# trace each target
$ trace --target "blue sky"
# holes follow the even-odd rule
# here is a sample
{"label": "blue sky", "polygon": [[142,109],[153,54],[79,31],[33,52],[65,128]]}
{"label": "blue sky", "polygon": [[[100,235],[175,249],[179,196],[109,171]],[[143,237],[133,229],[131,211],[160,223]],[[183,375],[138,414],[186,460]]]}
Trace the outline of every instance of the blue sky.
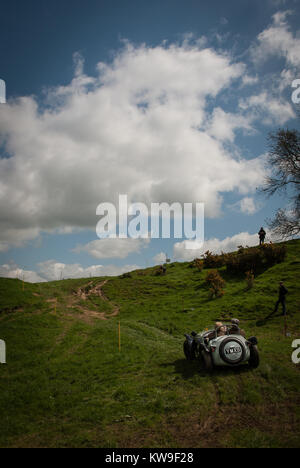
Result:
{"label": "blue sky", "polygon": [[[5,80],[7,88],[7,104],[0,104],[0,275],[35,281],[105,274],[118,274],[131,268],[149,266],[161,261],[165,252],[174,260],[187,260],[207,250],[231,250],[242,243],[255,244],[257,230],[288,200],[277,197],[267,200],[255,191],[265,177],[264,158],[267,151],[267,134],[281,127],[298,128],[297,107],[291,100],[293,80],[300,78],[299,2],[295,0],[237,1],[156,0],[122,1],[4,1],[0,5],[0,78]],[[183,240],[121,241],[117,239],[106,242],[96,238],[96,208],[100,202],[116,202],[119,193],[126,193],[132,201],[150,202],[205,202],[206,212],[204,249],[194,252],[186,250]]]}

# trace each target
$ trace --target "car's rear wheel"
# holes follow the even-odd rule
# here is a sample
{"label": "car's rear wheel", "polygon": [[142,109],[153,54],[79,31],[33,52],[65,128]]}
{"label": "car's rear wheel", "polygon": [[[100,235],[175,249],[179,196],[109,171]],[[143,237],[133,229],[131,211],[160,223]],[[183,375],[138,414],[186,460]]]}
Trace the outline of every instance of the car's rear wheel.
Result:
{"label": "car's rear wheel", "polygon": [[260,362],[259,354],[258,349],[256,345],[252,345],[250,349],[250,358],[248,362],[249,366],[254,369],[258,367]]}
{"label": "car's rear wheel", "polygon": [[213,363],[212,358],[210,354],[204,350],[202,350],[201,353],[202,360],[205,368],[208,371],[212,371],[213,369]]}

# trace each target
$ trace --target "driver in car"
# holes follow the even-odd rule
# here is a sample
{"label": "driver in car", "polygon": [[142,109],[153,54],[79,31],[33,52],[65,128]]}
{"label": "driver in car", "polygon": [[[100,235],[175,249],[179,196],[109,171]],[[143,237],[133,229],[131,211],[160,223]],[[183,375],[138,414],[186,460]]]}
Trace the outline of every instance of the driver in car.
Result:
{"label": "driver in car", "polygon": [[[216,322],[215,325],[215,330],[218,330],[217,333],[217,336],[225,336],[227,331],[227,327],[222,324],[224,323],[220,322]],[[213,331],[206,337],[210,340],[214,339],[216,336],[216,332],[214,331]]]}
{"label": "driver in car", "polygon": [[237,319],[232,319],[231,322],[231,327],[229,330],[229,334],[232,335],[232,334],[244,336],[242,337],[246,338],[246,335],[244,330],[239,327],[240,321]]}
{"label": "driver in car", "polygon": [[217,331],[217,337],[224,336],[227,334],[232,335],[240,335],[246,338],[246,335],[244,330],[239,327],[240,321],[237,319],[232,319],[231,322],[231,326],[226,326],[225,324],[224,326],[222,322],[216,322],[215,325],[215,331],[213,331],[207,335],[208,340],[213,340],[216,336],[216,329]]}

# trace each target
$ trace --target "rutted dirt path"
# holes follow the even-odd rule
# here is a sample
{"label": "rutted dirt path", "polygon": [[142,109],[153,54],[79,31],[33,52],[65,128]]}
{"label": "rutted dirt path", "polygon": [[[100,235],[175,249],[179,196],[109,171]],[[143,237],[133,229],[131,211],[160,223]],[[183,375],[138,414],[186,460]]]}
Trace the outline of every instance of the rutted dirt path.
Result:
{"label": "rutted dirt path", "polygon": [[[78,310],[82,318],[88,321],[92,318],[97,318],[102,320],[106,320],[110,318],[118,315],[120,310],[119,307],[112,303],[105,295],[102,289],[104,285],[109,281],[107,279],[101,283],[96,284],[92,281],[85,286],[78,288],[68,300],[68,308]],[[82,305],[77,302],[78,300],[82,301],[86,301],[92,296],[99,297],[113,307],[113,312],[109,314],[105,312],[101,312],[94,310]]]}

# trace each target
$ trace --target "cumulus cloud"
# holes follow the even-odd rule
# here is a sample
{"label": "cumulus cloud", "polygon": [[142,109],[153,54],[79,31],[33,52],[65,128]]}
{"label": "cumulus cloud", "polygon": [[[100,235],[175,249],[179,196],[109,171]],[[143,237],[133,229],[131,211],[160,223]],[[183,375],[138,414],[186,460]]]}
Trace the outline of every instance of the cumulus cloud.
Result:
{"label": "cumulus cloud", "polygon": [[0,265],[0,277],[10,278],[15,279],[19,279],[26,282],[33,282],[31,283],[42,282],[46,280],[40,276],[40,275],[33,271],[27,270],[20,268],[16,265],[12,264],[3,264],[5,265]]}
{"label": "cumulus cloud", "polygon": [[258,83],[259,82],[259,78],[256,74],[256,76],[247,75],[244,75],[242,79],[242,84],[245,86],[252,86]]}
{"label": "cumulus cloud", "polygon": [[240,202],[240,208],[241,212],[247,214],[251,215],[255,213],[259,208],[252,197],[244,197]]}
{"label": "cumulus cloud", "polygon": [[251,49],[252,60],[256,63],[265,62],[271,56],[275,56],[284,57],[288,65],[294,67],[300,67],[300,38],[292,33],[286,18],[293,12],[289,10],[285,11],[280,11],[274,14],[272,18],[272,24],[259,34],[257,42]]}
{"label": "cumulus cloud", "polygon": [[[231,237],[228,237],[222,240],[215,238],[210,239],[205,241],[203,247],[201,247],[197,250],[191,251],[192,250],[187,250],[185,244],[188,241],[179,242],[174,245],[174,258],[178,260],[188,261],[192,260],[196,257],[200,257],[202,255],[208,250],[215,254],[219,254],[222,252],[229,252],[236,251],[238,246],[242,245],[251,247],[258,244],[258,234],[250,234],[247,232],[242,232]],[[195,243],[198,241],[190,241]]]}
{"label": "cumulus cloud", "polygon": [[90,255],[97,259],[110,258],[118,258],[123,259],[127,257],[133,253],[139,253],[141,249],[146,248],[150,241],[150,239],[133,239],[129,238],[125,239],[115,238],[107,238],[104,239],[92,241],[85,245],[79,245],[73,250],[75,253],[86,252]]}
{"label": "cumulus cloud", "polygon": [[208,134],[222,141],[227,141],[233,142],[235,138],[235,129],[242,129],[248,133],[253,133],[254,131],[251,125],[251,116],[246,117],[238,114],[234,114],[225,112],[219,107],[214,109],[210,121],[208,122],[207,129]]}
{"label": "cumulus cloud", "polygon": [[155,263],[155,264],[159,264],[167,262],[166,261],[166,254],[162,252],[160,253],[158,253],[153,259]]}
{"label": "cumulus cloud", "polygon": [[127,272],[135,270],[140,267],[136,265],[126,265],[122,266],[110,265],[102,266],[104,265],[94,265],[87,267],[83,267],[79,264],[66,264],[57,262],[54,260],[49,260],[49,261],[38,263],[38,270],[42,277],[49,281],[72,278],[98,277],[101,276],[116,276],[121,274]]}
{"label": "cumulus cloud", "polygon": [[[95,78],[84,75],[84,61],[77,53],[75,75],[71,83],[48,91],[46,105],[40,106],[34,97],[24,97],[11,101],[0,108],[0,145],[11,157],[0,160],[0,247],[2,251],[13,245],[35,238],[41,231],[60,232],[65,229],[94,228],[97,222],[95,211],[100,202],[117,202],[119,193],[127,193],[129,200],[145,202],[190,202],[197,200],[206,203],[206,215],[210,217],[218,216],[222,203],[222,192],[237,191],[247,195],[263,178],[263,167],[260,159],[247,160],[231,154],[224,144],[224,140],[233,140],[236,127],[249,128],[248,120],[242,118],[240,124],[232,115],[232,125],[226,125],[224,113],[220,110],[212,115],[207,109],[207,100],[218,96],[220,92],[230,87],[235,80],[241,80],[245,70],[245,64],[233,62],[229,55],[204,47],[204,40],[191,43],[186,38],[183,43],[153,47],[125,45],[109,64],[99,63]],[[211,121],[210,134],[205,129],[207,120]]]}
{"label": "cumulus cloud", "polygon": [[19,279],[26,282],[34,283],[50,281],[55,281],[63,279],[108,276],[117,276],[123,273],[135,270],[141,268],[137,265],[126,265],[122,266],[110,265],[95,265],[84,267],[79,264],[66,264],[52,260],[42,262],[37,265],[37,272],[23,269],[14,264],[8,264],[0,265],[0,277]]}
{"label": "cumulus cloud", "polygon": [[239,103],[240,108],[244,110],[248,110],[252,115],[251,120],[258,119],[267,125],[278,124],[283,125],[289,120],[296,117],[296,115],[291,104],[282,97],[278,97],[266,91],[264,91],[259,94],[251,96],[245,99],[241,99]]}
{"label": "cumulus cloud", "polygon": [[231,208],[236,211],[239,211],[244,214],[248,215],[252,215],[254,214],[261,209],[262,205],[261,202],[257,202],[253,197],[245,197],[240,200],[232,205],[229,205],[229,208]]}

